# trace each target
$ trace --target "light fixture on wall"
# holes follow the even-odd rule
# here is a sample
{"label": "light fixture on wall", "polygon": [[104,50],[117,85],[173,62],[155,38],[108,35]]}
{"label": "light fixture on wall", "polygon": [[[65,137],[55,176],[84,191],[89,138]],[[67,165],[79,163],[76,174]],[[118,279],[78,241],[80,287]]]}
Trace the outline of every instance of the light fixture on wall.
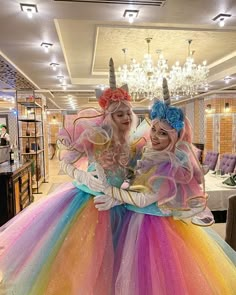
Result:
{"label": "light fixture on wall", "polygon": [[225,112],[229,112],[230,109],[229,104],[227,101],[225,104]]}
{"label": "light fixture on wall", "polygon": [[129,23],[133,23],[134,21],[134,19],[138,17],[139,10],[125,10],[123,16],[123,17],[128,18]]}
{"label": "light fixture on wall", "polygon": [[218,21],[218,25],[221,27],[224,27],[225,23],[225,19],[229,18],[230,16],[231,18],[231,14],[219,13],[221,14],[219,14],[212,19],[214,21]]}
{"label": "light fixture on wall", "polygon": [[51,43],[46,42],[42,42],[41,45],[42,48],[44,49],[45,53],[48,53],[50,48],[54,45]]}
{"label": "light fixture on wall", "polygon": [[56,116],[53,116],[52,121],[52,122],[54,125],[57,121]]}
{"label": "light fixture on wall", "polygon": [[171,96],[178,96],[182,95],[191,96],[197,94],[199,89],[207,85],[207,79],[209,71],[205,61],[201,64],[198,65],[194,63],[193,55],[194,51],[190,48],[192,41],[190,38],[188,41],[188,55],[183,66],[180,66],[179,62],[176,62],[169,72],[168,69],[168,65],[166,60],[160,50],[157,51],[158,59],[155,64],[150,53],[150,45],[152,38],[145,38],[148,47],[147,54],[145,54],[143,60],[140,64],[134,59],[130,60],[132,61],[130,65],[126,65],[126,57],[127,49],[122,49],[125,56],[125,62],[123,66],[118,68],[117,77],[118,75],[118,84],[128,84],[129,89],[133,98],[148,98],[152,99],[155,97],[162,97],[162,81],[164,77],[167,79]]}
{"label": "light fixture on wall", "polygon": [[211,112],[211,104],[207,104],[206,107],[206,112],[209,112],[207,113]]}
{"label": "light fixture on wall", "polygon": [[27,13],[28,18],[32,18],[34,13],[38,13],[38,10],[36,5],[34,4],[28,4],[20,3],[20,6],[22,11]]}

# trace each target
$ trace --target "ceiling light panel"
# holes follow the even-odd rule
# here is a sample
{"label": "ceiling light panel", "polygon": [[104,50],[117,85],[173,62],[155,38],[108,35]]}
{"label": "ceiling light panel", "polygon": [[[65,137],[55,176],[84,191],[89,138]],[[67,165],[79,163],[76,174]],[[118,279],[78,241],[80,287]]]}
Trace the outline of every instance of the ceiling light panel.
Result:
{"label": "ceiling light panel", "polygon": [[231,14],[227,14],[221,13],[219,14],[212,19],[214,21],[218,20],[222,18],[227,18],[231,17]]}
{"label": "ceiling light panel", "polygon": [[36,5],[34,4],[28,4],[20,3],[21,11],[26,12],[28,17],[28,18],[32,18],[33,16],[33,14],[38,13],[38,10]]}
{"label": "ceiling light panel", "polygon": [[134,19],[138,17],[139,10],[125,10],[123,16],[123,17],[128,19],[129,23],[133,23]]}
{"label": "ceiling light panel", "polygon": [[41,46],[44,50],[47,54],[48,53],[50,48],[54,45],[51,43],[43,42],[42,41]]}
{"label": "ceiling light panel", "polygon": [[59,66],[59,64],[57,63],[50,63],[50,65],[55,72]]}
{"label": "ceiling light panel", "polygon": [[217,21],[219,26],[222,27],[224,27],[225,23],[225,19],[230,18],[231,16],[231,14],[219,13],[221,14],[219,14],[212,19],[213,21]]}

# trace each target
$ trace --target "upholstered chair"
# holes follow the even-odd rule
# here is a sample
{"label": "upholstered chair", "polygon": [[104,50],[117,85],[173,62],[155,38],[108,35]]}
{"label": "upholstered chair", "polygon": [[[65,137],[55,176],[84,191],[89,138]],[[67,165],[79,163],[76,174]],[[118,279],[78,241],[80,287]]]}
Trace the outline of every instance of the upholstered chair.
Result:
{"label": "upholstered chair", "polygon": [[210,151],[208,151],[205,157],[205,159],[203,163],[203,165],[205,165],[209,166],[210,171],[211,170],[215,170],[215,169],[217,162],[219,154],[218,152]]}
{"label": "upholstered chair", "polygon": [[219,169],[220,169],[222,174],[233,173],[235,169],[236,163],[236,154],[223,154],[220,160],[220,162]]}
{"label": "upholstered chair", "polygon": [[197,158],[199,161],[200,162],[201,162],[202,156],[202,150],[196,148],[195,150],[195,154]]}
{"label": "upholstered chair", "polygon": [[226,235],[225,240],[236,252],[236,195],[233,195],[229,197],[229,205],[227,213],[226,228]]}

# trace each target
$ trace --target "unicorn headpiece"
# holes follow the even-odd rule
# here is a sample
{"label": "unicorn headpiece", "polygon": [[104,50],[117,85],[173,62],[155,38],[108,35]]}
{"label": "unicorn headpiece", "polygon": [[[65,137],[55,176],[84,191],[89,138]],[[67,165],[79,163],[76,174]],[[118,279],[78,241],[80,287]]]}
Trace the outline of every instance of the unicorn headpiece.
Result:
{"label": "unicorn headpiece", "polygon": [[184,127],[184,116],[183,111],[179,108],[171,106],[170,105],[171,102],[168,87],[166,78],[163,78],[163,93],[164,101],[157,100],[152,107],[151,112],[151,119],[153,120],[158,119],[158,120],[167,122],[170,126],[178,132],[180,132]]}
{"label": "unicorn headpiece", "polygon": [[98,102],[102,109],[105,110],[108,108],[112,101],[113,102],[121,102],[122,100],[127,101],[131,101],[131,97],[128,93],[128,88],[127,84],[119,88],[116,88],[116,79],[115,75],[114,64],[112,58],[110,58],[109,65],[109,80],[110,88],[106,89],[102,92],[100,89],[96,89],[96,97],[98,98]]}

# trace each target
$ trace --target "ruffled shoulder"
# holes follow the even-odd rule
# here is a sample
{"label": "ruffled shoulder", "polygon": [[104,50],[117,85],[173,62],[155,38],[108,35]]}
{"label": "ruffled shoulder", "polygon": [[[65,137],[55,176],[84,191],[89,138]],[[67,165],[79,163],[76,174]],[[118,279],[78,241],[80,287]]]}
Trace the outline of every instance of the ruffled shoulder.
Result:
{"label": "ruffled shoulder", "polygon": [[[198,161],[195,156],[190,145],[185,142],[178,142],[175,153],[167,152],[168,151],[160,152],[154,151],[151,149],[146,149],[142,159],[139,164],[139,171],[140,177],[152,193],[156,194],[158,207],[166,213],[170,213],[177,218],[189,218],[201,213],[205,210],[207,202],[207,196],[204,190],[204,185],[201,187],[199,183],[199,174],[202,174],[202,181],[204,181],[204,177],[199,166]],[[150,166],[155,167],[155,169],[150,170]],[[150,171],[152,171],[152,175],[150,175]]]}
{"label": "ruffled shoulder", "polygon": [[92,160],[98,153],[107,148],[110,143],[112,135],[112,129],[108,126],[102,126],[103,117],[102,113],[95,109],[86,109],[79,112],[78,116],[71,126],[67,126],[59,131],[58,139],[57,143],[58,147],[58,152],[59,160],[63,160],[67,163],[73,163],[76,167],[87,166],[84,163]]}

